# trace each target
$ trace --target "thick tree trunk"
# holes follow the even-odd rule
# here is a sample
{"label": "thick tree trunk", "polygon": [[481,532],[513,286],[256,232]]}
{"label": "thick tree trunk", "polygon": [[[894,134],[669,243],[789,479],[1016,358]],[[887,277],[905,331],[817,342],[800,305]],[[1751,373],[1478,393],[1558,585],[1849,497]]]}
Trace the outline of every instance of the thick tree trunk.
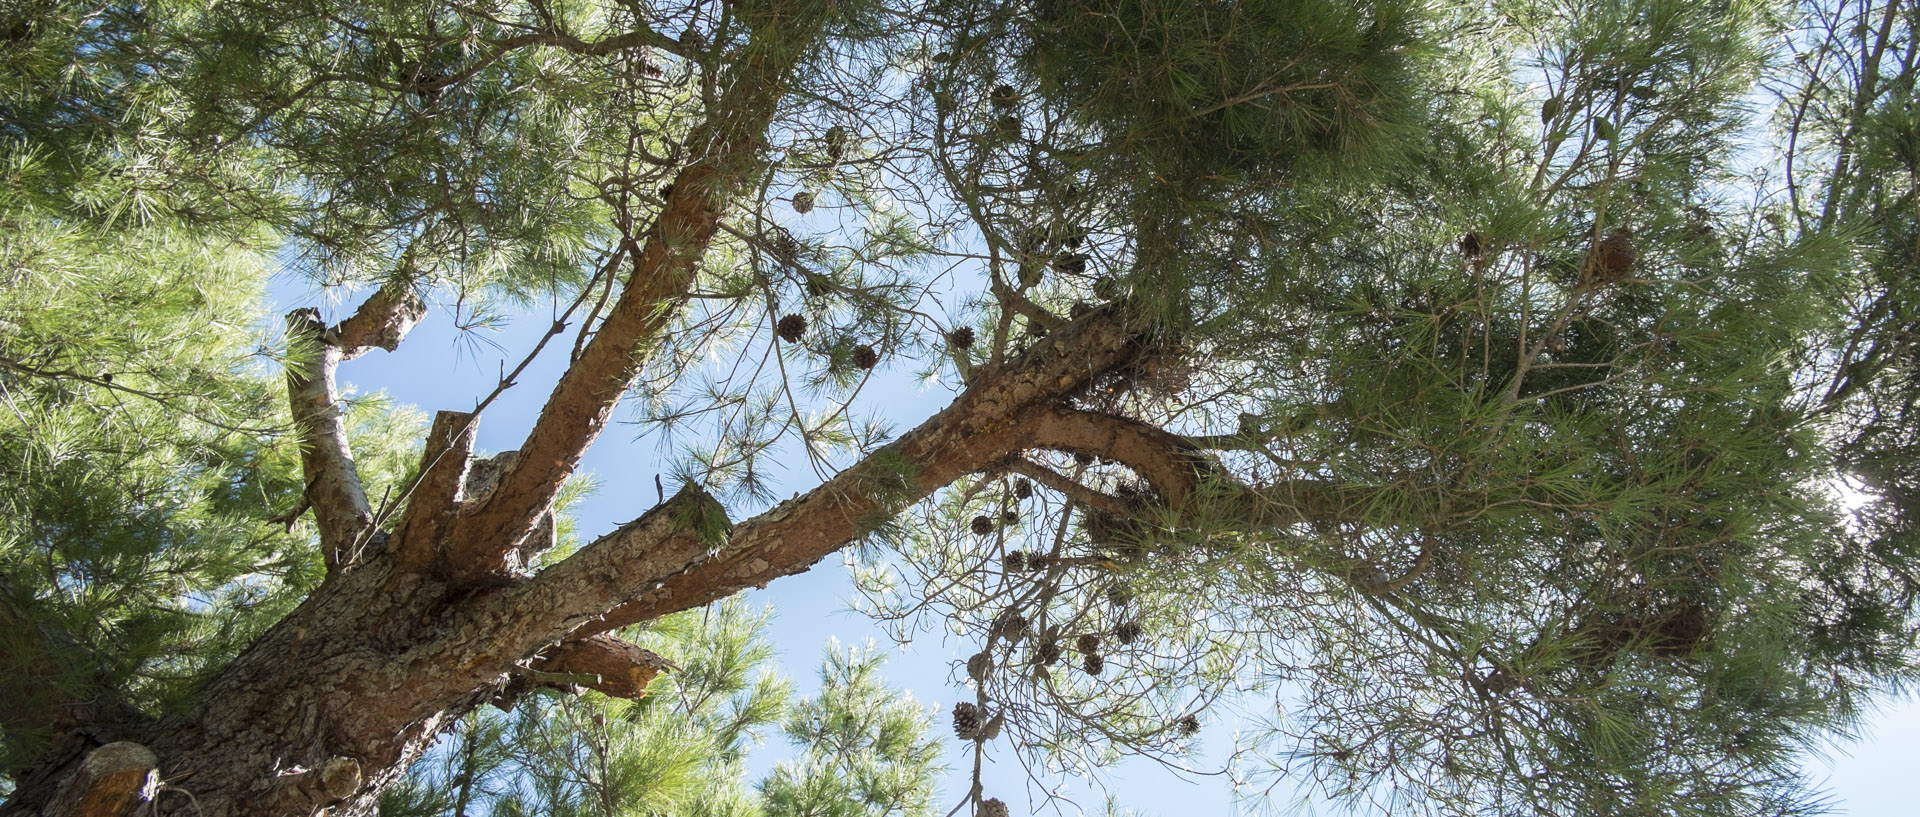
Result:
{"label": "thick tree trunk", "polygon": [[[418,483],[409,488],[407,513],[392,527],[375,518],[354,470],[333,384],[335,366],[370,347],[391,347],[420,316],[420,302],[400,291],[386,291],[359,314],[331,330],[305,311],[294,316],[295,335],[318,347],[289,374],[313,509],[330,570],[320,589],[212,678],[188,707],[158,723],[132,718],[99,719],[71,730],[65,742],[24,776],[0,816],[72,811],[74,802],[113,812],[152,795],[154,811],[220,817],[367,813],[382,790],[464,713],[558,673],[596,679],[589,685],[612,694],[638,695],[660,660],[609,635],[614,628],[700,605],[809,567],[906,507],[966,474],[1004,467],[1028,447],[1078,450],[1126,461],[1175,501],[1193,489],[1201,471],[1180,439],[1115,418],[1062,410],[1069,397],[1140,354],[1140,333],[1117,304],[1056,325],[1051,335],[1018,357],[983,367],[952,405],[874,455],[804,495],[734,526],[714,500],[692,486],[531,578],[516,569],[544,541],[537,534],[558,490],[607,421],[687,287],[730,195],[752,172],[760,136],[810,35],[779,14],[763,22],[783,36],[749,47],[725,96],[691,142],[699,158],[683,169],[643,245],[627,248],[634,272],[592,342],[561,380],[516,458],[503,461],[494,486],[466,494],[473,416],[448,412],[436,421]],[[133,759],[149,758],[157,764],[157,794]],[[130,742],[105,755],[91,751],[112,742]]]}
{"label": "thick tree trunk", "polygon": [[[728,525],[719,504],[691,487],[534,577],[464,581],[430,569],[411,569],[399,558],[408,544],[377,537],[298,608],[220,672],[185,711],[165,721],[94,735],[93,742],[131,741],[153,750],[160,763],[160,811],[188,810],[211,817],[359,813],[450,724],[534,669],[567,671],[569,658],[618,688],[656,667],[600,632],[702,604],[779,576],[802,572],[880,521],[965,474],[994,467],[1019,452],[1061,399],[1138,353],[1121,311],[1109,308],[1087,316],[1004,368],[980,373],[955,403],[871,458],[803,496],[737,525]],[[72,753],[28,778],[0,814],[33,814],[48,806],[81,766],[85,752]],[[624,679],[608,677],[622,655],[635,670]]]}

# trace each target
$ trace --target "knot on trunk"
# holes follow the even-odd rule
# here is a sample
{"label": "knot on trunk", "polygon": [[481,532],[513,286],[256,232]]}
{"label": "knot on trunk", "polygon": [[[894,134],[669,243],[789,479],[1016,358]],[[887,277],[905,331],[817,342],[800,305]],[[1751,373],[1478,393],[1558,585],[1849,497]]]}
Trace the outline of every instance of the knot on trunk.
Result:
{"label": "knot on trunk", "polygon": [[351,758],[335,756],[326,760],[315,769],[285,773],[276,778],[264,799],[268,812],[309,812],[339,803],[349,798],[359,790],[363,781],[362,769],[359,762]]}

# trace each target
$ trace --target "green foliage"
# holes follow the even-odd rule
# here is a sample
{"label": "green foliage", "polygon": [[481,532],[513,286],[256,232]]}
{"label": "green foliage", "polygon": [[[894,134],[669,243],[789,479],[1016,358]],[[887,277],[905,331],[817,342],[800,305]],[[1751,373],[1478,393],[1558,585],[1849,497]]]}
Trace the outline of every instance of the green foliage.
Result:
{"label": "green foliage", "polygon": [[[930,718],[919,706],[885,686],[877,671],[883,660],[877,653],[828,651],[821,672],[821,694],[793,702],[790,683],[771,671],[773,648],[765,633],[770,611],[752,612],[736,598],[704,611],[677,614],[651,624],[638,640],[677,662],[679,667],[659,677],[639,702],[538,691],[523,698],[510,714],[483,709],[464,719],[453,740],[413,767],[402,784],[384,793],[379,812],[387,817],[424,817],[483,809],[492,814],[603,817],[634,815],[916,815],[929,813],[938,746],[924,737]],[[781,725],[801,759],[779,764],[755,792],[745,785],[747,755],[764,731]]]}
{"label": "green foliage", "polygon": [[1024,57],[1046,96],[1057,97],[1093,129],[1089,136],[1121,150],[1141,165],[1134,172],[1155,174],[1181,188],[1224,174],[1271,183],[1299,165],[1362,169],[1403,152],[1419,117],[1413,81],[1420,61],[1422,5],[1394,0],[1356,4],[1295,0],[1202,4],[1140,0],[1092,3],[1046,0],[1033,6],[1031,51]]}
{"label": "green foliage", "polygon": [[689,482],[676,496],[683,495],[687,498],[683,504],[675,509],[674,525],[677,529],[691,532],[715,550],[725,543],[731,525],[724,506],[696,484]]}
{"label": "green foliage", "polygon": [[822,687],[819,695],[799,701],[787,715],[783,728],[789,742],[800,749],[800,758],[780,763],[759,786],[768,816],[831,815],[835,817],[880,817],[884,815],[927,815],[936,813],[932,795],[934,776],[940,769],[940,743],[925,736],[932,717],[922,707],[887,688],[878,672],[886,659],[872,644],[843,652],[831,643],[820,672]]}
{"label": "green foliage", "polygon": [[[1104,303],[1142,328],[1136,356],[1066,402],[1184,436],[1195,488],[1177,503],[1154,469],[1080,451],[1020,451],[994,468],[1052,470],[1062,493],[1000,473],[970,475],[903,515],[860,519],[871,598],[909,636],[922,623],[979,641],[969,677],[1024,760],[1054,771],[1195,750],[1202,725],[1284,709],[1241,755],[1315,794],[1435,813],[1788,814],[1816,805],[1793,771],[1795,752],[1858,719],[1874,693],[1913,683],[1920,546],[1920,210],[1912,4],[1661,0],[1447,2],[745,2],[666,7],[578,0],[450,6],[402,0],[129,4],[40,0],[0,32],[0,403],[0,694],[40,713],[108,689],[161,713],[321,580],[309,530],[291,519],[303,489],[257,304],[265,277],[282,268],[332,288],[409,287],[477,326],[512,304],[548,304],[583,344],[625,282],[678,172],[710,156],[715,126],[773,113],[720,202],[721,229],[634,385],[640,428],[660,432],[696,500],[672,521],[719,547],[732,517],[774,498],[771,471],[855,469],[890,513],[916,496],[926,465],[880,449],[891,425],[855,419],[856,398],[910,369],[957,392],[1049,348],[1044,337]],[[384,805],[390,813],[594,814],[924,813],[933,757],[922,714],[879,684],[874,652],[829,655],[820,696],[790,706],[757,619],[725,606],[653,624],[647,642],[682,664],[639,703],[532,693],[513,714],[478,714]],[[403,484],[418,447],[416,415],[372,397],[348,404],[358,465],[371,497]],[[753,791],[737,783],[752,736],[780,722],[803,750]],[[8,774],[62,723],[5,720]],[[1854,519],[1832,500],[1836,480],[1866,494]],[[791,56],[800,71],[757,85],[759,67]],[[774,322],[791,313],[807,331],[775,341]],[[954,326],[975,329],[970,349],[948,348]]]}

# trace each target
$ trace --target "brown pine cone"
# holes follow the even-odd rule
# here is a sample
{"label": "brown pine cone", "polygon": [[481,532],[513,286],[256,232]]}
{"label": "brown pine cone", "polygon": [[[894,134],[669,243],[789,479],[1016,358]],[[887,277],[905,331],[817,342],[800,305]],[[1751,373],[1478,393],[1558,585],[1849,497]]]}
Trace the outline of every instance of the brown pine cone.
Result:
{"label": "brown pine cone", "polygon": [[984,679],[986,675],[990,673],[993,667],[992,656],[987,652],[983,651],[972,656],[968,661],[967,668],[969,677],[977,681]]}
{"label": "brown pine cone", "polygon": [[952,714],[953,720],[953,726],[956,736],[964,740],[973,740],[978,736],[985,719],[979,709],[974,703],[962,701],[955,704]]}
{"label": "brown pine cone", "polygon": [[1598,241],[1589,252],[1583,272],[1583,284],[1587,286],[1602,286],[1617,282],[1630,276],[1631,271],[1637,260],[1638,252],[1634,244],[1632,231],[1624,226],[1614,229],[1605,239]]}
{"label": "brown pine cone", "polygon": [[1061,648],[1057,640],[1048,639],[1037,647],[1034,661],[1044,666],[1050,666],[1058,661],[1062,653]]}
{"label": "brown pine cone", "polygon": [[995,633],[1011,642],[1018,641],[1027,631],[1027,621],[1025,617],[1015,610],[1010,609],[1004,611],[996,617],[993,627]]}
{"label": "brown pine cone", "polygon": [[807,323],[804,317],[796,314],[788,314],[779,319],[777,326],[777,334],[784,341],[790,343],[796,343],[802,338],[807,327]]}

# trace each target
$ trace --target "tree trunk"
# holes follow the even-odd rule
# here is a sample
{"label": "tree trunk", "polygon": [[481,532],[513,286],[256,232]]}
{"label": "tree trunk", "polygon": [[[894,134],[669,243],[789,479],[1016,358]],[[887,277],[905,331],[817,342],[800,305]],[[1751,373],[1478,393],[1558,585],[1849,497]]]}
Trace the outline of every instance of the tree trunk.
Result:
{"label": "tree trunk", "polygon": [[[778,577],[802,572],[872,527],[963,475],[993,468],[1034,443],[1137,457],[1089,417],[1084,438],[1061,432],[1057,406],[1066,396],[1137,354],[1138,344],[1118,307],[1087,315],[1009,364],[980,374],[952,405],[867,459],[804,495],[737,525],[729,525],[718,502],[692,486],[535,576],[513,578],[480,571],[476,580],[402,560],[408,544],[377,535],[294,611],[217,674],[188,708],[164,721],[88,731],[63,754],[26,776],[0,815],[42,813],[79,771],[92,745],[131,740],[158,755],[160,812],[189,811],[211,817],[363,813],[373,808],[378,792],[461,716],[546,671],[582,670],[632,688],[654,669],[651,656],[602,634],[616,627],[695,607]],[[625,679],[610,678],[609,662],[633,665]]]}

